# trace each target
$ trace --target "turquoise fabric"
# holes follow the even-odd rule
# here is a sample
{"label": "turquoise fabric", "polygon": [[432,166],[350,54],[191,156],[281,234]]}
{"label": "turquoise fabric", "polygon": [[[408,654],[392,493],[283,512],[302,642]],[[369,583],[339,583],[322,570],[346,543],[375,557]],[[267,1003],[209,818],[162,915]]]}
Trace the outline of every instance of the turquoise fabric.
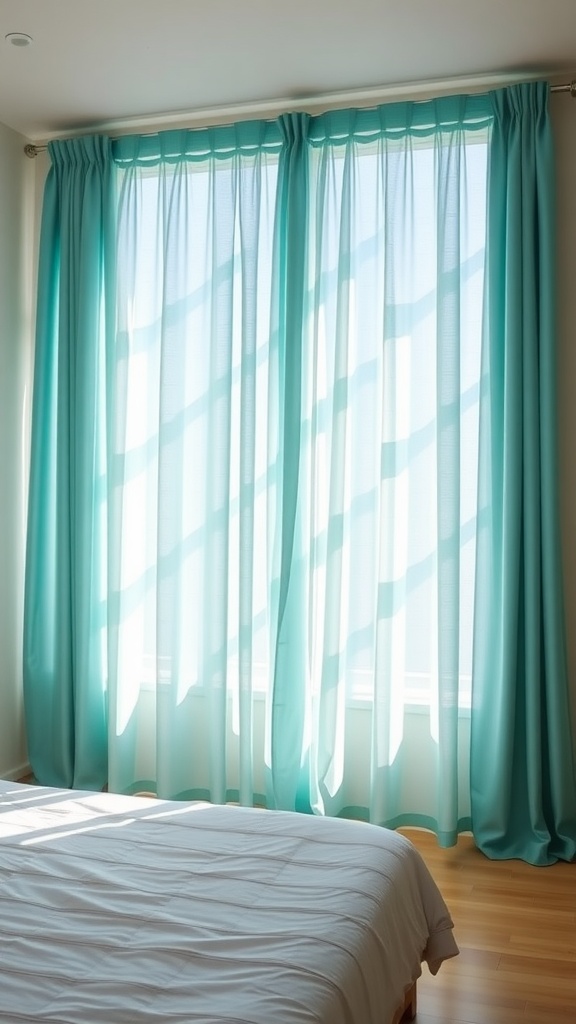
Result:
{"label": "turquoise fabric", "polygon": [[492,858],[521,858],[538,865],[576,857],[576,787],[572,753],[564,626],[558,500],[558,462],[556,436],[556,349],[555,224],[553,146],[547,106],[548,87],[540,82],[493,93],[494,123],[490,155],[487,294],[481,413],[482,456],[480,474],[478,557],[471,747],[471,786],[473,830],[478,847]]}
{"label": "turquoise fabric", "polygon": [[107,442],[106,347],[114,328],[114,201],[110,144],[105,138],[90,137],[48,145],[52,164],[46,184],[40,246],[29,512],[28,520],[23,672],[29,758],[35,776],[47,785],[99,788],[107,781],[106,632],[107,563],[106,494]]}

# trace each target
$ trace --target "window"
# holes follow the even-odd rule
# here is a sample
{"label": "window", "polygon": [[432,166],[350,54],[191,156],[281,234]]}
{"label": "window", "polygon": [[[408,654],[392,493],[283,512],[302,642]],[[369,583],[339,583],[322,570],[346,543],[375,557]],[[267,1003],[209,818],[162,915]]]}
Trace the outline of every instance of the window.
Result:
{"label": "window", "polygon": [[[435,704],[439,674],[465,707],[470,697],[487,145],[487,130],[384,134],[371,143],[355,136],[310,141],[308,215],[301,227],[307,251],[297,525],[304,554],[307,655],[311,699],[343,679],[348,700],[378,701],[391,680],[398,704]],[[145,680],[176,684],[177,701],[204,686],[247,699],[270,690],[274,652],[274,609],[282,515],[282,394],[273,316],[281,267],[276,231],[279,144],[257,149],[207,153],[201,158],[119,168],[119,328],[116,366],[116,496],[122,525],[117,593],[120,610],[119,673],[124,681],[126,723]]]}

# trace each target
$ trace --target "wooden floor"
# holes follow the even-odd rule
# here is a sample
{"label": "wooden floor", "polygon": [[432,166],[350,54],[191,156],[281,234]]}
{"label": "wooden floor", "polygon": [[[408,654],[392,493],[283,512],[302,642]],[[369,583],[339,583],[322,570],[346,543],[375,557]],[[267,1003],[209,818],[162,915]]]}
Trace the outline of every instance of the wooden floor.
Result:
{"label": "wooden floor", "polygon": [[561,863],[545,868],[536,868],[519,861],[492,862],[477,851],[469,837],[461,837],[456,848],[439,850],[434,836],[415,830],[403,830],[422,854],[448,905],[455,924],[455,935],[461,951],[460,956],[444,964],[436,977],[431,977],[426,968],[418,984],[418,1024],[576,1024],[576,864]]}

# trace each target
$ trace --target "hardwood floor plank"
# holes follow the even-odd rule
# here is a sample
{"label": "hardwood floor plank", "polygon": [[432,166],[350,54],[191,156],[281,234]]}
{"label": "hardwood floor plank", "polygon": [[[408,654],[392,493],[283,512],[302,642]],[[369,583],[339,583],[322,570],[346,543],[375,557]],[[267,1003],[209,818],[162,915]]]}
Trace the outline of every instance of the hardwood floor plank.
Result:
{"label": "hardwood floor plank", "polygon": [[548,977],[555,979],[570,979],[576,983],[576,965],[573,957],[558,959],[546,958],[541,956],[537,957],[520,956],[516,954],[503,955],[499,959],[498,970],[509,973],[529,974],[532,978],[536,975]]}
{"label": "hardwood floor plank", "polygon": [[455,935],[461,951],[460,956],[445,964],[434,979],[425,971],[419,982],[417,1024],[576,1024],[576,864],[559,864],[541,869],[518,861],[491,861],[480,853],[469,836],[461,837],[456,847],[449,850],[439,849],[434,836],[422,831],[405,829],[405,833],[420,851],[447,902],[455,924]]}
{"label": "hardwood floor plank", "polygon": [[574,1005],[565,1007],[551,1006],[544,1004],[528,1004],[522,1024],[574,1024],[576,1017],[576,1011]]}

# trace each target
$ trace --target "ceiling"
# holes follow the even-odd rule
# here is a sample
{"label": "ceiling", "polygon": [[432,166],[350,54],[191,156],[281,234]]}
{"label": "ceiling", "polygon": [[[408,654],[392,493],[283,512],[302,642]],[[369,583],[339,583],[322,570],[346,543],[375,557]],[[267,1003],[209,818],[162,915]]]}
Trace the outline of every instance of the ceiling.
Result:
{"label": "ceiling", "polygon": [[[234,107],[278,100],[283,107],[317,95],[474,76],[576,74],[576,0],[307,0],[20,0],[0,0],[0,121],[36,141],[77,130],[121,124],[230,106]],[[34,40],[28,47],[17,47],[4,40],[7,32],[28,33]]]}

